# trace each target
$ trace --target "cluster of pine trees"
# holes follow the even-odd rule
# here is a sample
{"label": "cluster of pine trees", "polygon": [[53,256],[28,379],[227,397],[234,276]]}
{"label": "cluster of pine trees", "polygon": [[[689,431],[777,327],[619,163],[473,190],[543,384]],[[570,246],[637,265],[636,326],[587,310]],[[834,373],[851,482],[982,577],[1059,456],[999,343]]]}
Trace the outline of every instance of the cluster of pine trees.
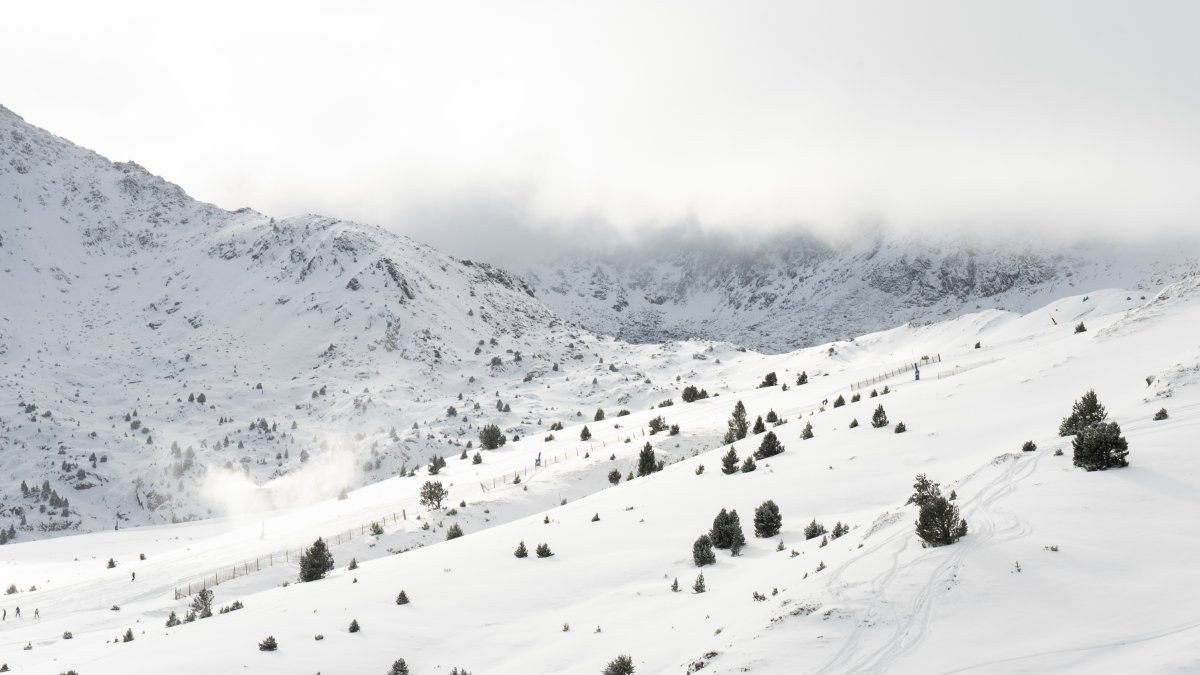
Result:
{"label": "cluster of pine trees", "polygon": [[1107,413],[1094,391],[1090,390],[1074,403],[1070,414],[1062,420],[1059,429],[1059,436],[1073,436],[1073,464],[1088,471],[1104,470],[1128,466],[1128,442],[1121,434],[1121,429],[1117,423],[1107,421]]}

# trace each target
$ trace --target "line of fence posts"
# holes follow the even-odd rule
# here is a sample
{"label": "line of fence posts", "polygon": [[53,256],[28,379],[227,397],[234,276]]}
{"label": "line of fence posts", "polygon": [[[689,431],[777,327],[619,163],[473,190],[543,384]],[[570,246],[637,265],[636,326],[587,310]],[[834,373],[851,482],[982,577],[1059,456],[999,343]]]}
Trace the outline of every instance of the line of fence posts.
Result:
{"label": "line of fence posts", "polygon": [[941,362],[940,353],[934,357],[923,359],[919,362],[913,362],[887,372],[862,381],[852,383],[849,390],[854,391],[872,385],[900,374],[911,371],[921,365],[924,365]]}
{"label": "line of fence posts", "polygon": [[[198,582],[190,582],[185,586],[175,587],[173,597],[177,600],[190,596],[197,592],[250,573],[248,560],[234,565],[230,569],[229,576],[222,580],[222,571],[214,572],[211,584],[206,575]],[[262,571],[261,558],[266,557],[268,567],[274,566],[276,557],[281,557],[280,564],[289,564],[292,553],[291,548],[254,559],[255,571]],[[322,538],[337,545],[353,538],[353,528]],[[544,461],[543,466],[561,461],[568,457],[570,453],[564,453]],[[492,480],[492,488],[498,487],[499,481],[510,482],[508,473]],[[514,476],[521,474],[528,476],[529,467],[525,466],[512,474]],[[366,533],[369,524],[364,523],[357,526],[360,535]],[[382,521],[386,523],[388,515],[386,513],[382,518],[371,520],[370,525]],[[390,514],[393,524],[399,520],[398,514],[394,512]],[[295,552],[298,558],[303,552],[303,547],[298,547]],[[479,483],[484,492],[490,491],[485,483]],[[242,570],[241,574],[237,573],[240,566]],[[576,456],[580,452],[576,447]],[[405,512],[404,519],[408,520]]]}
{"label": "line of fence posts", "polygon": [[[174,587],[174,596],[176,600],[190,596],[197,592],[250,573],[250,561],[243,561],[230,567],[227,577],[223,571],[213,572],[211,583],[207,575],[203,576],[200,581],[190,582],[185,586]],[[292,549],[272,552],[264,556],[257,557],[253,560],[255,573],[262,570],[264,558],[268,567],[273,567],[278,557],[280,564],[289,564],[293,553]],[[322,537],[325,541],[338,545],[353,538],[354,529],[359,529],[361,535],[366,533],[368,525],[364,523],[335,534]],[[388,521],[388,513],[380,518],[369,521],[372,524]],[[299,547],[293,552],[298,559],[303,553],[304,547]],[[390,513],[393,523],[399,520],[398,513]]]}

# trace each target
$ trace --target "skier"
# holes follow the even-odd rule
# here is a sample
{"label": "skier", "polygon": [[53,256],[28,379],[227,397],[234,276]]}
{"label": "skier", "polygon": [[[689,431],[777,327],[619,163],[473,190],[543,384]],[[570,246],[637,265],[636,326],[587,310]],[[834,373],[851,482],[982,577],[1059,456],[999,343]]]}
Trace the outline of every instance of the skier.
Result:
{"label": "skier", "polygon": [[136,572],[131,572],[131,582],[135,581],[136,577]]}
{"label": "skier", "polygon": [[4,609],[3,612],[3,618],[1,619],[0,620],[6,621],[7,615],[7,609]]}
{"label": "skier", "polygon": [[40,618],[39,613],[39,609],[37,608],[35,608],[34,617],[36,619]]}
{"label": "skier", "polygon": [[21,616],[21,612],[19,606],[15,606],[15,617],[18,618]]}

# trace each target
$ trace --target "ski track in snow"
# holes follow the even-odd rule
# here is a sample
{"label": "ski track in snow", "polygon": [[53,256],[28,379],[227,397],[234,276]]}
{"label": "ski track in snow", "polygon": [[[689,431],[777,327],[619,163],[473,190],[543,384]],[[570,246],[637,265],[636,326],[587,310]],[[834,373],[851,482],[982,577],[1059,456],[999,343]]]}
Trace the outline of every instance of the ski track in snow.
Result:
{"label": "ski track in snow", "polygon": [[[998,508],[997,503],[1016,490],[1016,486],[1035,472],[1046,449],[1028,458],[1010,454],[1001,456],[1007,465],[1004,471],[963,503],[962,511],[971,528],[967,536],[954,545],[940,548],[945,554],[928,575],[908,604],[901,608],[886,597],[900,572],[915,573],[918,566],[900,568],[899,560],[914,536],[907,523],[875,546],[866,549],[837,568],[829,587],[844,604],[855,604],[845,593],[859,584],[845,584],[839,589],[836,585],[849,568],[886,548],[892,548],[888,569],[874,578],[868,585],[866,607],[855,622],[855,627],[833,658],[819,669],[817,673],[845,672],[858,673],[885,673],[898,658],[919,644],[926,634],[938,598],[949,592],[960,568],[971,553],[995,541],[1007,541],[1028,536],[1034,529],[1025,519]],[[872,627],[881,623],[895,623],[896,627],[881,645],[872,650],[864,645],[864,639],[874,635]]]}
{"label": "ski track in snow", "polygon": [[[960,671],[1032,670],[1061,658],[1078,672],[1108,671],[1107,657],[1139,657],[1119,647],[1158,640],[1166,662],[1196,665],[1189,648],[1197,618],[1196,452],[1200,275],[1172,285],[1150,301],[1101,280],[1157,278],[1198,258],[1185,246],[1159,265],[1122,256],[1110,275],[1096,255],[1034,264],[1075,290],[1024,282],[953,319],[974,302],[941,296],[892,247],[876,266],[847,265],[807,303],[805,289],[776,273],[791,263],[755,260],[753,276],[716,276],[683,289],[726,293],[710,326],[721,337],[782,347],[835,337],[838,341],[782,354],[760,354],[726,343],[629,344],[562,321],[573,313],[621,329],[620,319],[662,309],[664,322],[633,326],[650,332],[695,324],[707,304],[631,297],[628,310],[606,310],[628,284],[616,274],[588,294],[535,297],[525,282],[495,267],[451,258],[393,233],[317,216],[283,219],[204,205],[134,165],[116,165],[28,125],[0,107],[0,197],[0,279],[19,291],[1,297],[0,354],[0,470],[0,525],[19,525],[19,539],[0,548],[6,608],[25,607],[25,616],[0,623],[0,660],[15,672],[158,673],[382,672],[400,655],[419,673],[472,672],[589,675],[618,653],[633,654],[639,673],[676,672],[719,646],[712,672],[922,673],[947,662]],[[871,525],[822,548],[813,540],[786,547],[755,537],[738,558],[719,557],[704,595],[668,591],[668,579],[696,573],[688,553],[710,514],[728,505],[748,515],[765,496],[777,501],[786,521],[778,543],[799,538],[807,518]],[[336,567],[321,583],[296,583],[295,557],[217,586],[217,604],[245,600],[240,611],[167,629],[165,617],[188,607],[172,588],[270,551],[287,550],[400,509],[382,533],[333,544]],[[1131,470],[1085,474],[1052,453],[1070,440],[1047,439],[1074,397],[1094,386],[1131,443]],[[918,471],[954,488],[971,532],[954,546],[919,550],[912,525],[917,509],[895,506]],[[787,421],[772,429],[789,451],[751,474],[721,475],[722,437],[733,400],[744,401],[750,420],[771,410]],[[417,511],[418,477],[394,477],[436,455],[451,461],[439,476],[454,493],[442,508]],[[1072,548],[1018,581],[994,563],[1032,545],[1036,536]],[[487,422],[523,439],[483,454],[482,466],[454,459]],[[200,487],[238,462],[246,504],[217,502]],[[631,474],[643,442],[666,463],[664,472],[609,484],[607,473]],[[879,403],[911,433],[847,426]],[[867,381],[892,393],[832,408],[827,402]],[[1040,635],[1021,653],[986,639],[1020,629]],[[549,560],[513,558],[516,541],[555,547]],[[125,526],[204,517],[209,509],[251,516],[147,527]],[[906,367],[925,354],[942,356],[915,382]],[[681,426],[680,434],[644,434],[650,417]],[[575,294],[595,269],[589,264],[562,278]],[[197,455],[190,469],[165,447],[177,439]],[[689,383],[712,392],[709,399],[674,404]],[[803,370],[807,386],[757,387],[768,371],[790,385]],[[71,505],[44,509],[51,489],[71,496]],[[273,654],[255,648],[270,630],[282,646]],[[1028,436],[1045,443],[1035,453],[1012,452]],[[1025,269],[988,254],[983,268]],[[397,585],[414,594],[411,606],[397,608]],[[865,294],[872,268],[888,286]],[[843,340],[865,326],[899,327]],[[819,556],[831,564],[818,575],[806,564]],[[42,532],[53,523],[92,533]],[[207,404],[182,403],[191,392],[206,393]],[[465,537],[443,538],[450,524],[463,526]],[[754,436],[737,443],[742,457],[753,451]],[[801,438],[805,419],[815,423],[816,438]],[[1150,421],[1159,406],[1170,408],[1169,421]],[[345,629],[352,617],[365,628],[352,637]],[[322,461],[340,449],[347,466]],[[48,490],[17,491],[27,479]],[[136,643],[112,639],[132,628]],[[794,647],[815,636],[816,651]]]}

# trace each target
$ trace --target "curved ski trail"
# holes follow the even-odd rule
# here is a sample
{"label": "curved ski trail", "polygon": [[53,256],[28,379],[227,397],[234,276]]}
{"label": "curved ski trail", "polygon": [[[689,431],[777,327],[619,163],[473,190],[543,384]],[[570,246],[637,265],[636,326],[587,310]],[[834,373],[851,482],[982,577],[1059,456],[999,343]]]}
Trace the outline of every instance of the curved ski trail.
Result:
{"label": "curved ski trail", "polygon": [[[971,526],[968,536],[951,546],[941,548],[902,566],[899,559],[907,549],[913,535],[909,523],[896,523],[892,534],[837,567],[830,579],[829,590],[846,607],[862,607],[853,629],[834,656],[815,672],[820,673],[846,672],[861,673],[884,673],[896,659],[920,643],[926,634],[937,600],[949,590],[965,559],[973,552],[991,544],[1025,537],[1032,533],[1032,527],[1022,518],[998,507],[997,503],[1016,490],[1017,484],[1034,473],[1045,451],[1032,456],[1016,454],[1001,455],[967,477],[960,485],[965,484],[1001,461],[1009,465],[971,497],[960,502],[963,515]],[[846,582],[842,579],[850,568],[890,547],[891,551],[889,566],[868,582]],[[917,577],[926,575],[910,599],[887,597],[900,579]],[[879,624],[895,625],[882,644],[871,645]],[[928,572],[921,571],[936,559],[933,569]]]}

